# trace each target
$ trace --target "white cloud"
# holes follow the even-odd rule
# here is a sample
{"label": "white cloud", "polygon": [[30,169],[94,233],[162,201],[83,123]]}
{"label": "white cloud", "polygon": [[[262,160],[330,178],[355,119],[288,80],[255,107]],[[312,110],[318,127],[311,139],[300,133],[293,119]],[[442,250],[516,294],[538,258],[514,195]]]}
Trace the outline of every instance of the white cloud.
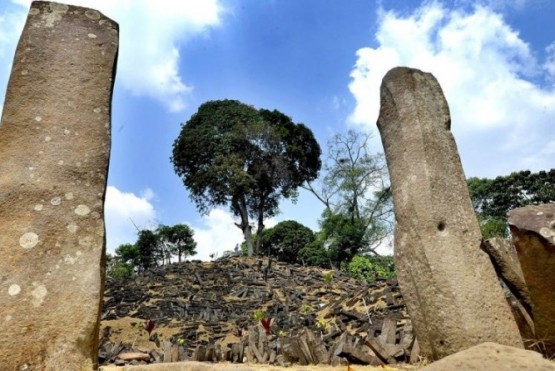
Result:
{"label": "white cloud", "polygon": [[207,215],[202,217],[199,227],[193,227],[195,233],[194,238],[197,243],[197,254],[191,259],[210,260],[210,254],[216,254],[221,257],[224,251],[233,250],[236,244],[240,244],[244,241],[242,232],[234,223],[234,219],[231,214],[219,208],[211,210]]}
{"label": "white cloud", "polygon": [[138,196],[133,193],[128,192],[124,192],[113,186],[108,186],[106,191],[105,210],[105,218],[107,238],[107,251],[112,253],[120,244],[129,243],[134,243],[137,238],[137,230],[135,226],[141,229],[147,229],[156,227],[156,211],[151,201],[155,196],[152,190],[148,189],[144,190],[142,195]]}
{"label": "white cloud", "polygon": [[[178,68],[180,59],[179,46],[191,38],[205,33],[209,28],[218,26],[223,10],[217,0],[103,0],[70,0],[65,2],[70,4],[95,8],[120,24],[120,44],[117,77],[124,87],[137,96],[146,96],[157,100],[173,113],[186,109],[187,99],[193,87],[184,82]],[[4,33],[0,33],[0,54],[3,44],[11,48],[16,46],[10,42],[18,37],[5,35],[10,43],[3,42]],[[25,7],[25,11],[17,13],[18,18],[25,13],[31,2],[30,0],[18,0],[13,2]],[[16,15],[0,12],[0,31],[5,30],[1,23],[2,17],[11,17]],[[19,23],[12,29],[18,36],[24,23]]]}
{"label": "white cloud", "polygon": [[448,10],[435,1],[420,7],[408,16],[401,16],[392,11],[380,11],[376,36],[377,46],[358,49],[356,65],[351,74],[352,80],[349,87],[357,102],[354,112],[350,116],[351,122],[374,127],[379,111],[379,88],[383,77],[388,70],[396,66],[409,66],[433,73],[440,83],[449,102],[452,118],[452,126],[467,173],[483,176],[499,175],[531,166],[525,158],[533,157],[536,163],[531,169],[539,169],[538,163],[554,162],[541,154],[552,135],[555,110],[555,89],[532,81],[550,71],[550,62],[538,63],[529,44],[521,39],[518,32],[506,24],[502,16],[483,6],[475,6],[471,12],[460,9]]}
{"label": "white cloud", "polygon": [[[215,208],[206,215],[203,216],[199,223],[185,223],[192,227],[195,233],[194,238],[197,243],[197,254],[190,259],[211,260],[210,255],[214,253],[216,257],[221,257],[224,251],[233,250],[237,244],[241,244],[244,240],[242,232],[234,223],[237,221],[231,213],[219,208]],[[264,221],[265,227],[269,229],[278,223],[273,217]],[[253,227],[253,232],[256,228],[257,227]]]}

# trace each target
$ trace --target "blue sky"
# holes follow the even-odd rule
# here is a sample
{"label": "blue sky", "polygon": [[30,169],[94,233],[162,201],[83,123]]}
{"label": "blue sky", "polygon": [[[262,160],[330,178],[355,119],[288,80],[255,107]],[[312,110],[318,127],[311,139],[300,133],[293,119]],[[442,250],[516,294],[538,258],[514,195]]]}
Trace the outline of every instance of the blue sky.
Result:
{"label": "blue sky", "polygon": [[[113,251],[120,243],[135,242],[136,232],[131,220],[141,228],[152,228],[159,224],[187,223],[194,228],[200,259],[208,259],[209,254],[231,249],[243,238],[227,208],[217,208],[207,215],[199,215],[169,161],[173,142],[179,133],[181,123],[186,122],[203,102],[216,99],[236,99],[260,108],[276,109],[311,128],[323,149],[331,136],[352,127],[374,133],[374,151],[382,151],[375,123],[379,107],[379,87],[382,77],[390,68],[400,65],[415,67],[434,74],[444,89],[452,113],[452,128],[467,176],[493,177],[524,169],[536,170],[555,168],[555,2],[551,0],[455,0],[451,1],[293,0],[74,0],[67,3],[96,8],[120,24],[120,51],[113,103],[112,148],[106,205],[108,252]],[[30,3],[26,0],[0,0],[0,103],[1,107],[15,49]],[[265,224],[272,225],[281,220],[294,219],[316,230],[323,207],[313,196],[302,191],[298,203],[283,202],[279,216]]]}

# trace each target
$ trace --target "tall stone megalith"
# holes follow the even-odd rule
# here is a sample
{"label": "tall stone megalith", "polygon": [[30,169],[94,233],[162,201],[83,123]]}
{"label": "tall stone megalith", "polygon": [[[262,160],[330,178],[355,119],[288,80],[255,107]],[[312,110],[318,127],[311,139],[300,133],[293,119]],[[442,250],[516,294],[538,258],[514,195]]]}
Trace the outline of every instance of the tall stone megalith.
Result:
{"label": "tall stone megalith", "polygon": [[488,256],[480,248],[482,236],[471,202],[456,145],[450,129],[450,112],[441,88],[434,76],[415,69],[399,67],[391,70],[384,77],[381,87],[381,107],[378,122],[391,180],[396,222],[395,237],[395,262],[400,285],[422,352],[432,359],[437,359],[480,343],[490,341],[512,346],[523,347],[520,334]]}
{"label": "tall stone megalith", "polygon": [[0,370],[91,370],[96,362],[100,308],[103,292],[105,234],[103,209],[110,149],[111,101],[118,46],[118,24],[95,10],[55,3],[38,1],[32,3],[15,55],[0,126],[0,333]]}

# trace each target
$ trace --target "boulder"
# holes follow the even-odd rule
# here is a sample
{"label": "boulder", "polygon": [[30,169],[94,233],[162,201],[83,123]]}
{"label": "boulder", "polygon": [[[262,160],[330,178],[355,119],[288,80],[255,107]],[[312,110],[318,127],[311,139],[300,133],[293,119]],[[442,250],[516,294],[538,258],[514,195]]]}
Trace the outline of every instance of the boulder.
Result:
{"label": "boulder", "polygon": [[532,303],[532,311],[536,335],[537,339],[532,341],[540,344],[548,356],[553,357],[555,353],[555,204],[544,204],[542,205],[532,205],[512,210],[508,215],[508,221],[525,280],[529,290]]}
{"label": "boulder", "polygon": [[486,341],[491,341],[518,347],[523,346],[519,331],[489,258],[480,248],[482,236],[470,199],[464,174],[453,136],[450,130],[451,120],[448,105],[439,84],[433,75],[415,69],[400,67],[390,70],[384,77],[381,87],[381,105],[378,123],[390,175],[396,223],[395,236],[395,262],[400,286],[423,356],[435,360]]}
{"label": "boulder", "polygon": [[91,370],[97,362],[99,318],[102,301],[105,253],[104,202],[110,147],[111,99],[118,45],[118,25],[95,10],[50,2],[32,2],[16,52],[7,91],[0,129],[0,323],[0,370]]}
{"label": "boulder", "polygon": [[518,370],[555,371],[555,363],[542,358],[542,355],[536,352],[489,342],[486,342],[449,356],[420,369],[420,371],[471,370],[503,371],[510,370]]}
{"label": "boulder", "polygon": [[511,291],[524,305],[527,309],[531,309],[531,301],[529,291],[525,281],[516,250],[513,244],[509,241],[498,237],[483,240],[482,249],[489,255],[496,270]]}

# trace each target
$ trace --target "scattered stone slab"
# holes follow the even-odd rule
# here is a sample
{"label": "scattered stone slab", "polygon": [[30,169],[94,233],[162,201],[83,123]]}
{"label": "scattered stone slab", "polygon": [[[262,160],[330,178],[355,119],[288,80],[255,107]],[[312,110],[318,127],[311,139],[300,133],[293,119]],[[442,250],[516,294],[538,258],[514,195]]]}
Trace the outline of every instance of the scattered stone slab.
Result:
{"label": "scattered stone slab", "polygon": [[121,353],[116,357],[124,361],[130,361],[134,360],[143,361],[150,361],[150,355],[145,353],[135,352],[128,352],[124,353]]}
{"label": "scattered stone slab", "polygon": [[480,248],[482,236],[470,199],[464,174],[451,129],[451,120],[448,106],[439,83],[432,74],[409,68],[398,67],[389,71],[383,79],[381,87],[381,107],[377,124],[382,138],[390,177],[396,218],[395,243],[395,263],[398,278],[423,356],[435,360],[485,341],[493,341],[519,347],[523,346],[519,331],[489,258]]}
{"label": "scattered stone slab", "polygon": [[[372,363],[375,357],[360,356],[369,352],[364,339],[378,337],[378,342],[387,350],[385,358],[393,362],[409,361],[414,336],[396,280],[378,281],[371,285],[362,285],[340,272],[333,272],[333,282],[325,282],[323,269],[288,264],[274,261],[268,270],[268,260],[234,257],[212,262],[185,262],[158,267],[127,281],[107,281],[103,309],[101,358],[105,364],[113,361],[112,350],[117,343],[126,344],[121,351],[132,351],[131,342],[143,350],[151,349],[152,360],[159,362],[190,360],[234,363],[251,362],[275,364],[342,364],[350,360],[359,364]],[[136,332],[137,324],[144,323],[149,319],[155,321],[156,326],[151,335]],[[253,319],[257,312],[274,320],[269,332]],[[341,343],[345,348],[341,355],[332,353]]]}
{"label": "scattered stone slab", "polygon": [[111,98],[114,81],[118,46],[118,24],[95,10],[52,2],[36,1],[31,4],[26,23],[17,47],[0,124],[0,305],[2,314],[0,322],[0,370],[91,370],[97,361],[99,320],[104,276],[105,253],[104,204],[110,146]]}
{"label": "scattered stone slab", "polygon": [[549,358],[555,356],[555,204],[544,204],[542,205],[532,205],[511,210],[508,215],[508,222],[527,286],[529,290],[532,303],[532,311],[536,337],[535,342],[539,342]]}
{"label": "scattered stone slab", "polygon": [[555,363],[544,359],[541,354],[533,351],[502,345],[495,343],[487,342],[475,346],[442,359],[420,369],[420,371],[471,370],[480,370],[497,371],[516,370],[555,371]]}

